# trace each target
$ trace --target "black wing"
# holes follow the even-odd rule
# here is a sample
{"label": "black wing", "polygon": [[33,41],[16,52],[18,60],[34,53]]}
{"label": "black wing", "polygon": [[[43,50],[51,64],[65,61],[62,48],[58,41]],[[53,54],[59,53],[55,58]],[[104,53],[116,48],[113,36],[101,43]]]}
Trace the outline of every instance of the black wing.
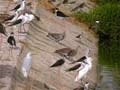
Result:
{"label": "black wing", "polygon": [[11,26],[19,24],[22,22],[22,19],[20,19],[15,21],[9,25],[7,26]]}
{"label": "black wing", "polygon": [[49,67],[57,67],[62,65],[66,62],[65,61],[64,59],[61,59],[57,61],[52,65]]}
{"label": "black wing", "polygon": [[68,72],[76,70],[82,65],[80,64],[78,64],[66,70]]}
{"label": "black wing", "polygon": [[57,16],[65,17],[69,17],[63,13],[64,12],[58,11],[57,14]]}
{"label": "black wing", "polygon": [[71,64],[73,64],[77,62],[81,62],[85,60],[86,58],[86,56],[85,56],[81,57],[81,58],[77,60],[72,62]]}
{"label": "black wing", "polygon": [[15,11],[20,8],[21,5],[19,3],[16,7],[11,10],[11,11],[15,10]]}

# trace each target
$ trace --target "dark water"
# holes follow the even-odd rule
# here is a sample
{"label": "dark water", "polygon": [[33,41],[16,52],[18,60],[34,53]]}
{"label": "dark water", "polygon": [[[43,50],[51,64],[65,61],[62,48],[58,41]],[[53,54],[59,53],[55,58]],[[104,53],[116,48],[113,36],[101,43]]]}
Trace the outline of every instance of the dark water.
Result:
{"label": "dark water", "polygon": [[97,90],[120,90],[120,58],[119,58],[120,56],[118,56],[120,52],[116,52],[114,51],[112,52],[108,51],[107,52],[105,48],[102,48],[99,53],[100,53],[99,58],[98,73],[98,86]]}

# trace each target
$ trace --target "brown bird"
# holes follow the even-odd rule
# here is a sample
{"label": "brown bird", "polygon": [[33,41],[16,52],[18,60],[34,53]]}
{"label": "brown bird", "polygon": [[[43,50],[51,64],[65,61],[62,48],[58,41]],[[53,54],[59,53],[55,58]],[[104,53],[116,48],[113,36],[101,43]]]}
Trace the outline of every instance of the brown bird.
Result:
{"label": "brown bird", "polygon": [[59,42],[63,40],[65,37],[65,32],[61,33],[48,33],[47,37],[50,38],[50,39],[56,41],[54,42]]}
{"label": "brown bird", "polygon": [[58,54],[63,57],[64,57],[69,60],[72,60],[72,57],[76,55],[78,51],[79,46],[80,47],[79,45],[76,49],[66,48],[59,49],[54,52]]}

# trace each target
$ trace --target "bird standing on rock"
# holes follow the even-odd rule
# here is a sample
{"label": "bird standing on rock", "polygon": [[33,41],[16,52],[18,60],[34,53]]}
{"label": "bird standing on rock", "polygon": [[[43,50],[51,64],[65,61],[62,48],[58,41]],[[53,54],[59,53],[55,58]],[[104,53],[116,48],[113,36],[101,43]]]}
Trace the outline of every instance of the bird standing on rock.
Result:
{"label": "bird standing on rock", "polygon": [[17,11],[17,12],[21,11],[25,9],[25,0],[22,0],[22,2],[16,6],[16,7],[11,10],[12,11]]}
{"label": "bird standing on rock", "polygon": [[[21,15],[20,15],[17,20],[9,24],[8,26],[12,26],[20,24],[22,24],[23,26],[24,27],[24,23],[25,24],[31,22],[34,18],[35,20],[35,16],[32,14],[25,13]],[[26,32],[25,27],[24,30],[24,32]]]}
{"label": "bird standing on rock", "polygon": [[78,74],[75,79],[75,82],[79,81],[81,79],[82,81],[83,77],[85,77],[88,72],[92,67],[92,60],[94,60],[90,57],[86,57],[88,58],[84,61],[88,64],[84,64],[84,67],[79,69],[78,70]]}
{"label": "bird standing on rock", "polygon": [[32,56],[31,52],[28,52],[24,58],[23,61],[21,68],[21,72],[26,79],[27,77],[31,67],[32,62],[32,58],[31,54]]}
{"label": "bird standing on rock", "polygon": [[65,32],[61,33],[48,33],[47,37],[50,38],[50,39],[55,41],[58,42],[62,41],[65,37]]}
{"label": "bird standing on rock", "polygon": [[55,15],[61,18],[61,19],[65,19],[64,18],[69,16],[66,15],[57,8],[55,8],[54,11]]}
{"label": "bird standing on rock", "polygon": [[69,60],[72,61],[72,57],[76,55],[80,46],[79,46],[77,47],[75,48],[77,49],[65,48],[59,49],[54,52],[58,54],[63,57],[64,57]]}
{"label": "bird standing on rock", "polygon": [[7,40],[7,41],[12,48],[15,47],[16,47],[16,41],[14,35],[14,33],[12,31],[10,35]]}
{"label": "bird standing on rock", "polygon": [[19,15],[17,11],[16,11],[14,15],[12,15],[4,20],[5,23],[8,23],[16,21]]}

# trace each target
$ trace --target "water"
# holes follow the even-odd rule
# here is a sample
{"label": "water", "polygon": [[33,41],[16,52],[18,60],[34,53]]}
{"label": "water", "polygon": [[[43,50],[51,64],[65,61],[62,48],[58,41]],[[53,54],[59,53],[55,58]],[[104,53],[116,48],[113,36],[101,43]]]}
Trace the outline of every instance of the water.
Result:
{"label": "water", "polygon": [[111,52],[105,52],[107,51],[103,50],[99,52],[101,53],[99,58],[98,73],[98,86],[97,90],[120,90],[120,58],[116,57],[115,59],[115,54],[113,54],[114,52],[109,53]]}

